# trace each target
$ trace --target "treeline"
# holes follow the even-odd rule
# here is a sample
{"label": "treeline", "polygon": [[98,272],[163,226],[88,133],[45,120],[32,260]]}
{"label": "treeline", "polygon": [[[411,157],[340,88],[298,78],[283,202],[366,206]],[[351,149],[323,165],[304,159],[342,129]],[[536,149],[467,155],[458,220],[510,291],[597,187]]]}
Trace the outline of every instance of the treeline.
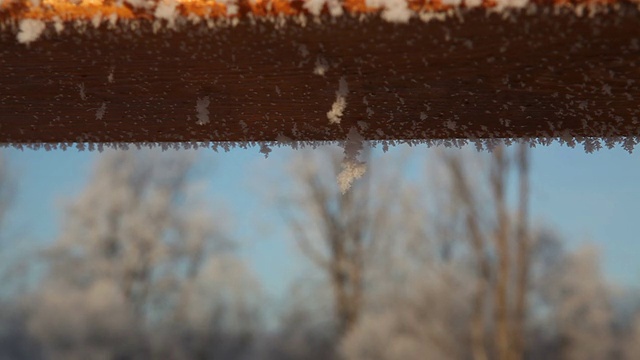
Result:
{"label": "treeline", "polygon": [[[288,293],[275,300],[281,305],[275,312],[255,275],[237,253],[238,240],[228,227],[229,213],[203,199],[197,152],[118,151],[101,154],[86,187],[67,203],[60,234],[25,257],[3,256],[0,322],[0,359],[502,359],[637,359],[640,355],[640,303],[631,290],[610,285],[601,272],[598,248],[588,245],[568,250],[555,232],[529,219],[531,161],[527,147],[516,145],[482,154],[459,151],[434,151],[418,175],[407,176],[410,158],[399,154],[375,158],[368,152],[361,154],[368,165],[368,172],[343,194],[335,179],[341,171],[342,154],[330,148],[295,152],[285,171],[291,176],[284,184],[268,184],[273,213],[279,213],[314,275],[294,283]],[[10,254],[13,240],[3,231],[17,183],[5,158],[0,158],[0,254]]]}

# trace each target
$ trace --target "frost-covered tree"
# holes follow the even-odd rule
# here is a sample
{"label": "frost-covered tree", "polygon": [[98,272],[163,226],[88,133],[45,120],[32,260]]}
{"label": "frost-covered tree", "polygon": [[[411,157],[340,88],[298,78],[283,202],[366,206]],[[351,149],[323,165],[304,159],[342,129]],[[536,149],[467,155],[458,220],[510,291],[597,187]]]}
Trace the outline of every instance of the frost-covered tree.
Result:
{"label": "frost-covered tree", "polygon": [[30,321],[30,330],[42,341],[51,358],[106,358],[133,357],[209,358],[216,356],[230,356],[242,349],[255,326],[257,306],[253,300],[258,290],[257,285],[243,264],[228,251],[230,242],[224,235],[221,218],[210,213],[200,198],[192,174],[196,158],[194,153],[119,151],[102,154],[87,186],[68,206],[63,229],[57,241],[46,253],[50,271],[33,300],[33,315]]}
{"label": "frost-covered tree", "polygon": [[[528,148],[521,144],[512,148],[496,147],[489,156],[483,157],[462,152],[442,152],[435,158],[427,176],[431,178],[433,187],[414,207],[413,213],[421,212],[424,221],[417,227],[418,233],[414,244],[423,244],[431,264],[423,270],[441,277],[451,276],[451,266],[455,264],[468,264],[456,268],[455,273],[468,272],[473,276],[464,276],[467,282],[466,287],[472,290],[468,299],[469,309],[469,348],[474,359],[517,359],[523,356],[525,349],[525,331],[528,306],[532,243],[528,222],[529,172]],[[516,184],[516,201],[514,206],[506,199],[511,182]],[[426,213],[420,209],[430,209]]]}
{"label": "frost-covered tree", "polygon": [[394,291],[375,299],[376,304],[368,307],[364,312],[361,320],[351,333],[344,340],[341,347],[341,352],[345,359],[369,359],[373,360],[408,359],[429,359],[466,358],[469,351],[467,340],[468,336],[469,302],[471,298],[469,288],[471,274],[462,267],[452,264],[450,269],[440,269],[445,275],[425,266],[423,271],[405,279],[403,287],[395,287]]}
{"label": "frost-covered tree", "polygon": [[598,249],[592,245],[584,245],[566,256],[548,275],[545,288],[551,309],[550,318],[550,323],[555,331],[555,336],[559,353],[563,359],[571,360],[576,359],[611,359],[614,353],[613,322],[613,312],[608,285],[601,272]]}
{"label": "frost-covered tree", "polygon": [[301,152],[293,162],[291,173],[296,185],[289,190],[285,203],[286,218],[301,251],[328,279],[339,337],[349,332],[357,322],[365,302],[365,286],[371,264],[380,246],[394,238],[394,228],[391,221],[394,215],[396,193],[401,187],[392,166],[384,169],[370,165],[368,172],[343,193],[336,180],[342,169],[342,155],[337,152],[317,149],[313,152]]}
{"label": "frost-covered tree", "polygon": [[309,360],[329,360],[337,358],[335,345],[338,340],[334,326],[330,304],[330,294],[324,286],[325,282],[311,281],[307,279],[299,279],[292,284],[279,312],[278,328],[264,343],[261,353],[263,359],[286,360],[304,359]]}
{"label": "frost-covered tree", "polygon": [[640,352],[640,311],[637,309],[635,313],[632,317],[628,335],[623,344],[623,349],[624,359],[634,359]]}
{"label": "frost-covered tree", "polygon": [[17,245],[11,241],[10,235],[6,230],[8,213],[13,203],[16,188],[16,184],[8,158],[4,153],[0,152],[0,359],[12,359],[37,358],[41,356],[38,344],[29,334],[26,324],[26,310],[22,303],[14,300],[23,294],[21,288],[26,276],[22,257],[17,258],[13,248]]}
{"label": "frost-covered tree", "polygon": [[[347,357],[357,359],[373,358],[388,359],[411,356],[419,358],[426,353],[435,358],[518,359],[524,355],[526,318],[528,306],[532,243],[528,222],[528,151],[523,145],[511,152],[501,147],[495,148],[489,158],[483,158],[449,152],[441,153],[436,160],[437,165],[428,171],[434,187],[422,196],[416,191],[403,215],[405,225],[410,231],[394,239],[395,248],[405,248],[388,267],[386,283],[392,283],[391,298],[368,310],[363,317],[362,323],[344,343],[343,350]],[[506,196],[511,176],[516,173],[518,201],[515,208],[511,207]],[[375,338],[391,338],[389,343],[398,345],[383,348]],[[403,286],[397,283],[400,279],[407,283]]]}
{"label": "frost-covered tree", "polygon": [[[475,264],[477,276],[472,310],[471,337],[473,357],[477,360],[482,360],[492,357],[503,360],[523,358],[525,348],[525,333],[531,257],[531,236],[528,225],[529,173],[528,149],[526,145],[520,145],[510,154],[505,147],[499,146],[493,149],[491,159],[484,170],[472,175],[464,165],[460,157],[450,156],[446,159],[453,183],[452,189],[463,209],[467,236]],[[509,178],[514,171],[517,175],[517,204],[514,210],[510,210],[507,197]],[[487,318],[492,319],[490,341],[493,347],[487,347]],[[484,183],[487,187],[486,196],[482,198]],[[492,311],[491,316],[487,317],[487,311]],[[472,180],[477,181],[475,185],[470,184]]]}

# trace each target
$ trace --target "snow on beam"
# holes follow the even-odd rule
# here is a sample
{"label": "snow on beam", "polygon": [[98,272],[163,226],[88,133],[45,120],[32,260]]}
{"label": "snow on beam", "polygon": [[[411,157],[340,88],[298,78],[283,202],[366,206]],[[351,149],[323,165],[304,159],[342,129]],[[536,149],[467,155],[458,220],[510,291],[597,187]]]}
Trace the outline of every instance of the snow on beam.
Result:
{"label": "snow on beam", "polygon": [[87,1],[76,3],[49,0],[20,2],[0,0],[0,143],[14,144],[92,142],[106,143],[151,142],[245,142],[287,140],[316,141],[345,140],[354,128],[364,139],[381,140],[508,138],[532,137],[634,139],[640,135],[640,5],[633,2],[529,2],[525,0],[407,2],[403,0],[352,1],[311,0],[304,2],[162,1]]}

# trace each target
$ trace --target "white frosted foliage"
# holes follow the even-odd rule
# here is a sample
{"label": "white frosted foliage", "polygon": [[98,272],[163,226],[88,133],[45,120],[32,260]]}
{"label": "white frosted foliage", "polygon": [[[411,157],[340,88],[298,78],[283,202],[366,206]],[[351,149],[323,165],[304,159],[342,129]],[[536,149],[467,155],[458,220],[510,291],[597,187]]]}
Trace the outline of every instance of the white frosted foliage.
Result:
{"label": "white frosted foliage", "polygon": [[343,8],[338,0],[329,0],[327,3],[330,14],[335,17],[342,16],[344,12]]}
{"label": "white frosted foliage", "polygon": [[31,19],[25,19],[20,21],[19,27],[19,31],[17,35],[17,40],[21,43],[28,44],[38,39],[46,27],[44,22],[39,20]]}
{"label": "white frosted foliage", "polygon": [[386,21],[394,23],[407,23],[411,17],[412,13],[408,6],[408,2],[405,0],[366,0],[365,3],[370,8],[382,9],[381,17]]}
{"label": "white frosted foliage", "polygon": [[150,7],[152,3],[145,0],[125,0],[125,2],[129,4],[134,8],[146,8]]}
{"label": "white frosted foliage", "polygon": [[526,6],[529,2],[529,0],[502,0],[497,2],[498,6],[499,9],[503,7],[506,8],[522,8]]}
{"label": "white frosted foliage", "polygon": [[[253,331],[252,316],[257,312],[258,286],[245,265],[227,250],[232,241],[223,234],[224,220],[208,211],[209,206],[201,200],[202,184],[188,176],[197,160],[194,152],[174,152],[170,153],[131,151],[107,152],[99,158],[92,176],[85,189],[75,198],[68,202],[61,234],[45,253],[48,272],[30,297],[28,327],[31,334],[53,359],[112,359],[129,352],[132,343],[152,344],[154,353],[162,353],[165,348],[162,340],[166,335],[154,326],[181,327],[175,333],[197,333],[205,329],[214,334],[244,334]],[[179,355],[170,358],[187,359],[192,357]],[[154,306],[162,298],[163,306]]]}
{"label": "white frosted foliage", "polygon": [[170,27],[174,25],[176,17],[178,16],[177,5],[178,5],[177,1],[173,0],[166,0],[159,3],[155,11],[154,16],[159,19],[163,19],[168,21]]}
{"label": "white frosted foliage", "polygon": [[64,29],[65,27],[63,22],[59,17],[55,17],[57,18],[54,18],[54,28],[56,31],[56,33],[60,34]]}
{"label": "white frosted foliage", "polygon": [[309,0],[304,3],[303,7],[307,10],[312,14],[318,16],[319,16],[325,4],[326,0]]}
{"label": "white frosted foliage", "polygon": [[482,0],[465,0],[464,2],[465,6],[470,8],[477,7],[481,6],[482,4]]}
{"label": "white frosted foliage", "polygon": [[313,15],[318,16],[321,14],[325,6],[325,4],[328,9],[330,14],[335,17],[343,15],[344,11],[339,1],[337,0],[308,0],[304,3],[303,7]]}

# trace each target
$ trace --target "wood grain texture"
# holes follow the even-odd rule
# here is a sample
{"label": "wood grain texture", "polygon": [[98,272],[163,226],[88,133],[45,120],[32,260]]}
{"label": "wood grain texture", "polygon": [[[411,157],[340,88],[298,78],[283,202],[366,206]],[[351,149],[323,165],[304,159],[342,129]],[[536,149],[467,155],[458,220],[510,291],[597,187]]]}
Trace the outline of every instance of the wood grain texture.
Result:
{"label": "wood grain texture", "polygon": [[[69,26],[59,35],[49,28],[39,39],[28,46],[17,43],[14,31],[0,31],[0,142],[11,143],[239,141],[271,141],[285,137],[297,140],[343,140],[354,126],[366,139],[399,139],[570,136],[640,136],[640,13],[636,5],[621,3],[591,18],[566,11],[553,15],[553,7],[539,7],[535,13],[517,12],[504,19],[502,14],[489,14],[483,9],[464,11],[461,16],[426,23],[414,18],[409,24],[389,24],[376,16],[328,18],[302,26],[292,22],[280,28],[271,23],[242,20],[234,27],[209,28],[204,24],[179,24],[178,29],[162,29],[154,34],[152,21],[140,20],[113,28],[89,26],[82,32]],[[347,105],[340,124],[330,124],[326,116],[336,98],[339,80],[344,77],[348,84]],[[209,124],[197,125],[197,100],[209,97]],[[329,64],[324,77],[313,73],[317,62]]]}

